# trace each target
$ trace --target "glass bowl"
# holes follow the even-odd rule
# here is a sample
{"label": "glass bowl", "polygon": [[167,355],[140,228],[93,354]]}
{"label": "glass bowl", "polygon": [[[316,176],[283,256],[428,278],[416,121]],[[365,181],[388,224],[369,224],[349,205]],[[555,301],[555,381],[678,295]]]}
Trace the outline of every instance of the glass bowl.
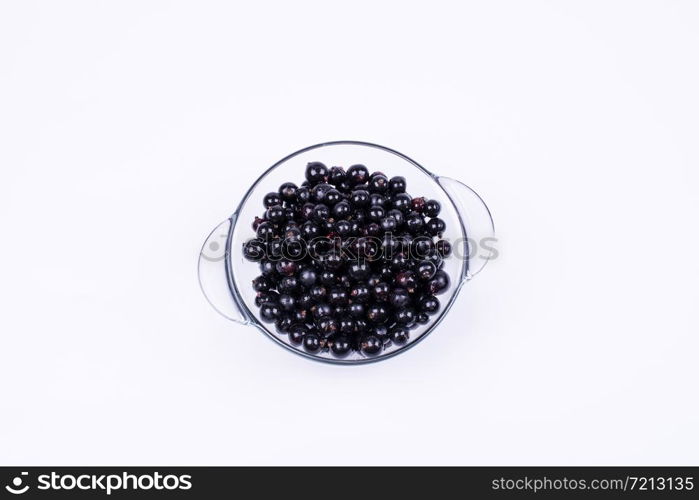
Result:
{"label": "glass bowl", "polygon": [[[232,215],[216,226],[204,243],[199,258],[198,271],[201,288],[208,301],[221,314],[234,322],[255,327],[275,342],[295,353],[310,359],[339,364],[361,364],[389,358],[407,350],[422,340],[436,328],[451,308],[463,284],[481,271],[490,258],[488,239],[494,238],[494,225],[488,208],[475,191],[458,181],[435,175],[405,155],[384,146],[356,141],[334,141],[307,147],[287,156],[268,169],[253,183]],[[452,254],[444,259],[443,269],[451,279],[451,286],[438,297],[442,306],[440,311],[430,318],[429,323],[411,328],[409,341],[401,346],[389,342],[378,354],[370,355],[354,350],[344,357],[337,357],[328,349],[312,353],[290,342],[287,335],[276,331],[274,324],[263,322],[254,301],[256,294],[250,282],[261,273],[258,265],[245,259],[242,250],[244,243],[256,235],[251,225],[256,216],[261,216],[264,211],[262,201],[265,194],[278,191],[280,185],[286,182],[302,183],[307,163],[318,161],[330,167],[364,164],[371,171],[382,171],[387,177],[404,176],[407,182],[407,192],[412,195],[438,200],[442,207],[439,217],[445,221],[446,229],[442,237],[452,244]]]}

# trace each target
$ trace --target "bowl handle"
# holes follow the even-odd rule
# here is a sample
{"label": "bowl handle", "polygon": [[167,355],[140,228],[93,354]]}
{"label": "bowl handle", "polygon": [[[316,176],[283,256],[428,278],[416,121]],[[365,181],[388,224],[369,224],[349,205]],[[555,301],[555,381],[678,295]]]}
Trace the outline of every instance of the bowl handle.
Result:
{"label": "bowl handle", "polygon": [[467,264],[465,280],[469,280],[481,271],[488,261],[497,257],[498,253],[495,247],[496,242],[494,224],[490,211],[481,197],[470,187],[456,180],[446,177],[438,177],[437,181],[447,193],[457,210],[460,217],[465,238],[461,241],[452,242],[455,255],[464,259]]}
{"label": "bowl handle", "polygon": [[231,291],[229,284],[226,263],[228,259],[229,246],[228,241],[236,217],[235,215],[216,226],[206,239],[200,252],[198,263],[198,277],[201,289],[207,300],[216,311],[228,319],[241,324],[248,324],[249,322]]}

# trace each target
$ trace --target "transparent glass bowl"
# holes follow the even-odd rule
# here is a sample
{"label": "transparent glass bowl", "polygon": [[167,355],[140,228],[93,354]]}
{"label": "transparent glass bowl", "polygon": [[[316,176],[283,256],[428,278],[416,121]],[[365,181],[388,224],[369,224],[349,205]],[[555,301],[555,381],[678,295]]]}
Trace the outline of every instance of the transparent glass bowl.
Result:
{"label": "transparent glass bowl", "polygon": [[[489,210],[481,198],[469,187],[455,180],[435,175],[408,157],[396,151],[379,145],[354,141],[335,141],[307,147],[284,158],[265,171],[248,190],[233,215],[216,226],[204,243],[200,254],[198,269],[201,288],[210,304],[225,317],[235,322],[256,327],[277,343],[295,353],[311,359],[340,364],[359,364],[385,359],[405,351],[419,342],[435,329],[451,308],[463,284],[481,271],[490,256],[482,251],[481,241],[494,236],[494,226]],[[273,324],[263,322],[254,301],[256,294],[250,282],[259,275],[259,265],[244,259],[242,251],[243,243],[256,235],[251,226],[255,216],[261,216],[264,211],[262,201],[265,194],[276,191],[283,182],[293,182],[299,185],[303,182],[306,164],[317,160],[330,167],[363,164],[371,171],[381,171],[389,177],[400,175],[407,180],[407,192],[413,195],[437,200],[443,205],[439,216],[446,222],[446,230],[442,237],[452,243],[453,253],[444,260],[444,270],[452,280],[449,289],[439,297],[442,307],[436,315],[430,317],[430,322],[411,329],[409,342],[402,345],[389,344],[377,355],[366,355],[359,351],[352,351],[345,357],[337,357],[329,350],[311,353],[289,342],[287,335],[278,333]]]}

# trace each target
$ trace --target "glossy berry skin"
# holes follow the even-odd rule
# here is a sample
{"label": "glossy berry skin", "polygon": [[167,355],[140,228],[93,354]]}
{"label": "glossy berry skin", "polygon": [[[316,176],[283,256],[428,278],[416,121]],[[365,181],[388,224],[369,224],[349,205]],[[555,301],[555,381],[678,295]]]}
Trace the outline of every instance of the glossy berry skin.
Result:
{"label": "glossy berry skin", "polygon": [[338,322],[335,318],[331,317],[323,317],[316,321],[316,326],[318,330],[322,335],[327,336],[333,334],[337,332],[339,328]]}
{"label": "glossy berry skin", "polygon": [[260,239],[265,240],[274,236],[275,231],[274,227],[272,223],[267,221],[260,224],[257,229],[257,237]]}
{"label": "glossy berry skin", "polygon": [[328,175],[328,169],[323,163],[319,162],[311,162],[307,164],[305,172],[305,177],[308,182],[312,185],[325,181],[325,180]]}
{"label": "glossy berry skin", "polygon": [[280,295],[278,302],[281,308],[286,311],[293,311],[296,305],[296,301],[293,296],[286,294],[282,294],[284,295]]}
{"label": "glossy berry skin", "polygon": [[370,298],[370,291],[368,287],[364,284],[359,284],[355,285],[352,289],[350,293],[352,300],[361,303],[367,302]]}
{"label": "glossy berry skin", "polygon": [[375,285],[373,289],[373,298],[378,302],[384,302],[388,301],[390,292],[390,286],[384,282],[380,282]]}
{"label": "glossy berry skin", "polygon": [[362,189],[353,191],[350,197],[350,200],[353,206],[357,208],[366,208],[370,206],[370,195],[368,191]]}
{"label": "glossy berry skin", "polygon": [[433,278],[437,270],[435,264],[430,261],[423,261],[418,264],[416,271],[417,275],[419,279],[424,281],[428,281]]}
{"label": "glossy berry skin", "polygon": [[425,313],[418,313],[416,317],[416,323],[423,325],[429,323],[430,319],[429,317],[430,316]]}
{"label": "glossy berry skin", "polygon": [[371,335],[376,337],[383,343],[389,340],[389,327],[386,325],[375,325],[370,331]]}
{"label": "glossy berry skin", "polygon": [[436,295],[443,293],[447,290],[450,284],[450,280],[447,274],[442,270],[438,270],[433,278],[428,283],[428,289],[431,294]]}
{"label": "glossy berry skin", "polygon": [[352,166],[348,168],[346,176],[348,181],[354,185],[360,185],[366,183],[369,179],[369,173],[367,168],[364,165],[358,164]]}
{"label": "glossy berry skin", "polygon": [[268,208],[265,214],[266,219],[273,223],[281,223],[286,219],[285,210],[281,205],[275,205]]}
{"label": "glossy berry skin", "polygon": [[345,336],[335,337],[332,341],[331,349],[334,354],[340,356],[346,355],[350,350],[351,346],[349,340]]}
{"label": "glossy berry skin", "polygon": [[401,176],[394,176],[389,181],[389,191],[392,193],[405,193],[407,184],[405,178]]}
{"label": "glossy berry skin", "polygon": [[370,355],[374,355],[380,352],[383,346],[383,342],[375,336],[370,335],[363,338],[360,344],[360,347],[363,353]]}
{"label": "glossy berry skin", "polygon": [[346,179],[346,173],[343,167],[335,166],[330,168],[328,182],[332,184],[338,188]]}
{"label": "glossy berry skin", "polygon": [[383,305],[377,304],[368,308],[366,315],[368,320],[372,323],[377,324],[381,324],[385,323],[388,319],[389,312],[387,307]]}
{"label": "glossy berry skin", "polygon": [[275,326],[276,330],[280,333],[287,333],[292,325],[294,324],[294,320],[292,316],[287,314],[283,314],[275,320]]}
{"label": "glossy berry skin", "polygon": [[416,314],[414,310],[408,306],[404,308],[400,309],[395,312],[395,320],[397,324],[405,325],[409,325],[414,323]]}
{"label": "glossy berry skin", "polygon": [[351,214],[352,208],[349,202],[342,200],[335,204],[332,209],[333,216],[339,219],[347,218],[346,217]]}
{"label": "glossy berry skin", "polygon": [[281,275],[291,276],[297,272],[298,267],[295,262],[283,259],[276,263],[276,268],[277,272]]}
{"label": "glossy berry skin", "polygon": [[281,185],[279,189],[279,193],[281,198],[284,202],[296,202],[296,192],[298,188],[295,183],[288,182]]}
{"label": "glossy berry skin", "polygon": [[321,341],[318,335],[314,334],[307,334],[303,339],[303,345],[306,350],[310,352],[318,352],[321,348]]}
{"label": "glossy berry skin", "polygon": [[400,309],[405,307],[411,302],[410,295],[405,289],[399,288],[395,288],[390,292],[389,299],[389,303],[395,308]]}
{"label": "glossy berry skin", "polygon": [[452,247],[450,243],[446,240],[438,240],[436,243],[436,249],[439,254],[444,258],[449,256],[452,252]]}
{"label": "glossy berry skin", "polygon": [[308,288],[312,286],[316,283],[318,278],[315,270],[311,269],[303,269],[299,274],[299,280],[301,285]]}
{"label": "glossy berry skin", "polygon": [[443,220],[439,218],[430,219],[426,226],[428,233],[433,236],[441,235],[446,228],[446,226]]}
{"label": "glossy berry skin", "polygon": [[441,204],[436,200],[431,199],[426,202],[424,206],[424,210],[423,213],[427,216],[431,218],[437,217],[441,211]]}
{"label": "glossy berry skin", "polygon": [[382,174],[378,174],[371,177],[369,181],[369,191],[373,193],[384,193],[388,190],[389,182],[386,176]]}
{"label": "glossy berry skin", "polygon": [[409,329],[403,326],[396,326],[390,329],[390,340],[397,345],[404,345],[409,339]]}
{"label": "glossy berry skin", "polygon": [[365,307],[362,303],[353,303],[348,306],[348,313],[351,317],[356,319],[365,317]]}
{"label": "glossy berry skin", "polygon": [[288,334],[290,342],[297,345],[302,343],[306,334],[308,333],[308,328],[301,324],[294,324],[289,328]]}
{"label": "glossy berry skin", "polygon": [[256,239],[252,239],[247,241],[244,245],[243,250],[243,254],[246,259],[255,262],[260,261],[266,254],[266,245],[261,241]]}
{"label": "glossy berry skin", "polygon": [[419,310],[429,315],[434,314],[439,311],[440,307],[440,303],[436,296],[426,296],[422,297],[418,303]]}
{"label": "glossy berry skin", "polygon": [[399,193],[392,197],[392,204],[393,208],[398,210],[404,213],[408,212],[412,207],[412,198],[407,194],[403,193]]}
{"label": "glossy berry skin", "polygon": [[264,303],[260,308],[260,315],[263,320],[267,322],[272,322],[280,316],[281,312],[279,306],[275,303]]}
{"label": "glossy berry skin", "polygon": [[280,198],[279,193],[273,192],[269,192],[263,199],[263,204],[265,208],[269,208],[273,206],[280,206],[282,203],[281,196]]}
{"label": "glossy berry skin", "polygon": [[331,316],[333,312],[332,308],[329,304],[325,303],[318,303],[312,306],[311,310],[315,319],[319,319]]}

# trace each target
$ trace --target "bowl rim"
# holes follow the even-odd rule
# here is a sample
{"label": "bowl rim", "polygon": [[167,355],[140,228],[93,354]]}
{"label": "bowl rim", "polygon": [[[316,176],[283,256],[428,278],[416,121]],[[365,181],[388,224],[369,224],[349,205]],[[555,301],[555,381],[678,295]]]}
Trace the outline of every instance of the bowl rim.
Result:
{"label": "bowl rim", "polygon": [[225,262],[226,277],[231,294],[236,305],[246,320],[246,324],[253,326],[260,330],[269,338],[294,354],[319,362],[335,365],[350,366],[367,364],[387,360],[405,352],[421,342],[433,332],[446,316],[453,305],[467,279],[469,263],[468,254],[463,260],[461,274],[457,283],[452,279],[452,286],[456,286],[449,301],[444,306],[440,314],[422,335],[387,354],[379,354],[358,359],[332,358],[327,358],[308,353],[289,345],[278,338],[263,325],[258,320],[242,298],[235,281],[232,267],[233,263],[232,245],[233,237],[238,220],[238,215],[259,183],[274,169],[288,160],[306,152],[328,146],[351,145],[376,148],[395,155],[416,167],[431,178],[451,203],[457,215],[463,236],[466,237],[466,230],[459,208],[450,195],[439,181],[439,177],[428,170],[407,155],[388,147],[374,143],[354,140],[338,140],[324,142],[305,147],[284,157],[265,170],[252,184],[248,189],[230,218],[231,223],[226,243]]}

